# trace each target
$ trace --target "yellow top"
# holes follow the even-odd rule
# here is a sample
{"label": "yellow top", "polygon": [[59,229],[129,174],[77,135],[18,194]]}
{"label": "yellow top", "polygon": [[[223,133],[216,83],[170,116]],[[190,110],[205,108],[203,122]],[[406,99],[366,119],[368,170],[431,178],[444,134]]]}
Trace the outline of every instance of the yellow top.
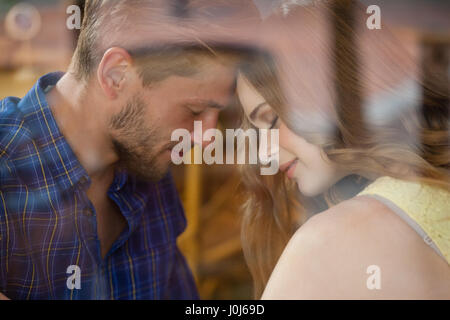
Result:
{"label": "yellow top", "polygon": [[374,195],[388,200],[399,208],[422,229],[438,249],[447,262],[450,264],[450,192],[437,187],[419,182],[413,182],[395,179],[390,177],[385,176],[377,179],[357,195]]}

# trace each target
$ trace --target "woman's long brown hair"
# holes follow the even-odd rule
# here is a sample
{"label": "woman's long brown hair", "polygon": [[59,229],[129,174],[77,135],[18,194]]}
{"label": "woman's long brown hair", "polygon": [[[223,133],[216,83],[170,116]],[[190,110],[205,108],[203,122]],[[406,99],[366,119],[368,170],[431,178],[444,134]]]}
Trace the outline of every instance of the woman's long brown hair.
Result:
{"label": "woman's long brown hair", "polygon": [[[279,41],[277,49],[259,54],[241,65],[240,72],[265,99],[290,129],[311,143],[322,147],[329,160],[341,168],[353,173],[340,181],[324,194],[312,199],[303,197],[295,186],[280,174],[273,176],[260,176],[258,166],[246,165],[242,167],[242,181],[247,191],[248,199],[243,207],[242,239],[244,254],[254,280],[255,297],[259,298],[282,251],[295,231],[310,215],[324,210],[329,206],[354,196],[370,182],[366,177],[390,176],[395,178],[432,184],[450,191],[450,161],[448,103],[448,91],[439,91],[429,88],[418,80],[418,76],[402,65],[389,64],[384,59],[405,62],[409,57],[387,30],[370,32],[364,29],[367,16],[356,4],[356,13],[348,17],[349,7],[355,2],[347,0],[333,1],[316,1],[314,5],[295,8],[288,17],[276,17],[266,23],[277,38],[269,41]],[[362,108],[364,97],[374,92],[388,92],[395,96],[397,92],[386,73],[399,80],[409,79],[425,90],[428,98],[418,102],[420,108],[409,106],[393,119],[373,123],[368,121]],[[298,48],[310,48],[299,42],[315,38],[315,46],[328,58],[326,63],[313,65],[324,79],[331,79],[319,93],[315,92],[302,74],[309,65],[299,63],[301,59],[315,58],[298,55]],[[361,69],[361,59],[370,52],[361,48],[361,44],[371,42],[382,57],[379,62],[382,66],[381,71],[376,67]],[[310,24],[309,39],[299,37],[296,22],[303,21],[302,28],[308,28],[308,22],[316,19],[328,22],[328,29],[334,31],[325,36]],[[310,107],[316,101],[323,101],[324,95],[332,106]],[[319,126],[311,122],[310,115],[324,116]],[[296,91],[308,97],[309,101],[291,99]],[[245,130],[253,125],[243,117],[242,126]],[[265,39],[270,39],[270,33],[265,35]]]}

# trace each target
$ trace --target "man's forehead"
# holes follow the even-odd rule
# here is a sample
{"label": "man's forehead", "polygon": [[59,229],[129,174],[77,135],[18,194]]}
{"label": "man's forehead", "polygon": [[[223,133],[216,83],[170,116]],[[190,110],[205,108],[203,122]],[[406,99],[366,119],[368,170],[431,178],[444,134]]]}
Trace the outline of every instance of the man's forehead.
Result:
{"label": "man's forehead", "polygon": [[183,99],[185,103],[189,104],[193,104],[200,105],[217,109],[222,109],[226,107],[230,102],[231,97],[234,95],[235,87],[235,82],[233,78],[229,78],[228,80],[217,79],[217,81],[202,81],[191,87],[187,86],[181,92],[180,99]]}
{"label": "man's forehead", "polygon": [[227,76],[216,74],[216,78],[194,77],[188,77],[173,75],[164,80],[158,85],[155,88],[159,87],[159,93],[179,102],[195,104],[203,104],[211,107],[220,108],[227,105],[235,90],[235,76],[231,73]]}
{"label": "man's forehead", "polygon": [[217,81],[228,81],[233,78],[233,79],[237,77],[237,67],[238,63],[237,59],[233,60],[226,60],[224,61],[219,59],[215,60],[211,59],[209,61],[205,61],[199,68],[199,72],[192,77],[200,80],[211,81],[219,82]]}

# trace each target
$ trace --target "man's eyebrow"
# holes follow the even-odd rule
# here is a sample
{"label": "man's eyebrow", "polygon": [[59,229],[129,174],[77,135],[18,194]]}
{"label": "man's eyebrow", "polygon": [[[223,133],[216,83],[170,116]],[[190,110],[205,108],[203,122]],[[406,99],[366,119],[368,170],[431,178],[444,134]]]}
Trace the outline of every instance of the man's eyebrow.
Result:
{"label": "man's eyebrow", "polygon": [[226,108],[227,106],[222,105],[212,100],[189,100],[184,104],[189,105],[195,106],[200,106],[208,108],[208,107],[211,108],[222,110]]}
{"label": "man's eyebrow", "polygon": [[255,109],[251,112],[249,116],[251,120],[255,121],[257,113],[258,113],[262,106],[267,105],[267,102],[263,102],[259,104],[258,104]]}

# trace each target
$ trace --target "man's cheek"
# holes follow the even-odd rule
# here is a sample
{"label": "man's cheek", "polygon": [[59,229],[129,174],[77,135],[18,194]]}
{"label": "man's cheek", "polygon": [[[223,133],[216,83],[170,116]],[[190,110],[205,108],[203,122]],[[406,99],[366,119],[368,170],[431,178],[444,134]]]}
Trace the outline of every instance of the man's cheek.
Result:
{"label": "man's cheek", "polygon": [[194,130],[194,121],[196,120],[195,117],[191,116],[189,116],[182,119],[173,119],[177,121],[170,122],[172,123],[167,125],[169,126],[167,127],[171,128],[171,132],[172,132],[177,129],[185,129],[191,132]]}

